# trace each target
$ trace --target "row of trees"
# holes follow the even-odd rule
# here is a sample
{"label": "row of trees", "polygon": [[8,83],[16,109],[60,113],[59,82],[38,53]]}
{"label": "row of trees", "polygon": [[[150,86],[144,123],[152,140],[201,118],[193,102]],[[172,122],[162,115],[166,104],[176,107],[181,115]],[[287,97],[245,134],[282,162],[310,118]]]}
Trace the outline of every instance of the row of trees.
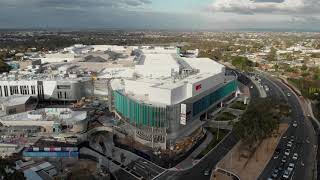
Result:
{"label": "row of trees", "polygon": [[244,113],[239,122],[235,123],[234,128],[236,135],[242,140],[243,144],[249,147],[249,150],[264,139],[271,136],[274,131],[279,128],[280,119],[284,117],[289,115],[290,109],[288,105],[284,104],[276,104],[270,100],[266,99],[259,99],[248,107],[247,111]]}

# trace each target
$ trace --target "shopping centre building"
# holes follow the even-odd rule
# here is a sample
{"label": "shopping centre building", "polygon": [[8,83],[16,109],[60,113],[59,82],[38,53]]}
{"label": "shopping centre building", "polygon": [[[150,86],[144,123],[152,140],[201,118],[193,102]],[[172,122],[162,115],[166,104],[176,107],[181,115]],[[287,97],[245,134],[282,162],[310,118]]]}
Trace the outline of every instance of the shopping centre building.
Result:
{"label": "shopping centre building", "polygon": [[122,127],[121,131],[131,135],[137,141],[145,145],[155,148],[167,149],[174,145],[187,140],[203,132],[202,124],[207,118],[209,113],[221,107],[222,103],[231,99],[236,96],[237,86],[236,76],[232,76],[226,75],[224,66],[208,58],[184,58],[175,53],[142,52],[136,62],[136,64],[131,78],[116,78],[111,81],[111,86],[113,93],[112,104],[117,117],[126,123]]}

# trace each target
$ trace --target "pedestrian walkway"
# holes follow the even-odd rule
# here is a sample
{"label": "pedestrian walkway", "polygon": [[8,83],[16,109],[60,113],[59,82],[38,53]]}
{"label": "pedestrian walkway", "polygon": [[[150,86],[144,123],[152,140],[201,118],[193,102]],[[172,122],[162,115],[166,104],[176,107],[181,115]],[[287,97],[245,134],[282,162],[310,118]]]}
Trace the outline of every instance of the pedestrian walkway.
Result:
{"label": "pedestrian walkway", "polygon": [[192,168],[194,164],[195,164],[200,160],[195,160],[196,157],[205,149],[206,149],[209,144],[212,140],[213,139],[213,135],[208,131],[205,133],[207,134],[206,138],[191,154],[185,159],[177,165],[176,166],[175,168],[180,169],[187,169]]}

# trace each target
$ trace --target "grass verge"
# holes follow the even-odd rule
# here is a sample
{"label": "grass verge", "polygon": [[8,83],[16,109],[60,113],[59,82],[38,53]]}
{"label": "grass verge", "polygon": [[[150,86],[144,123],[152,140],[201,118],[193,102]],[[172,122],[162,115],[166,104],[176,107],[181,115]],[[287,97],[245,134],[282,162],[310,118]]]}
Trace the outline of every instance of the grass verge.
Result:
{"label": "grass verge", "polygon": [[219,143],[224,137],[228,134],[229,130],[220,129],[219,131],[219,135],[217,139],[218,131],[218,129],[216,128],[209,127],[211,128],[206,128],[206,130],[210,132],[213,136],[213,138],[204,150],[202,151],[201,152],[196,158],[197,159],[201,159],[203,157]]}
{"label": "grass verge", "polygon": [[245,110],[247,106],[248,105],[243,104],[243,102],[237,101],[233,103],[230,107],[230,108],[234,109]]}
{"label": "grass verge", "polygon": [[238,116],[236,116],[229,112],[223,112],[219,114],[215,119],[217,121],[229,121],[234,119]]}

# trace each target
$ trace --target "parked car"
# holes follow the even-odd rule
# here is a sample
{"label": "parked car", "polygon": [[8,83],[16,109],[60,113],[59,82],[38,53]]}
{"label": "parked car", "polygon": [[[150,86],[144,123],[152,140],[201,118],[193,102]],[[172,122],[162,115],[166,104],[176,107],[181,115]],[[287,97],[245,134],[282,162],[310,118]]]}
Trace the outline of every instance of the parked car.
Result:
{"label": "parked car", "polygon": [[285,171],[282,177],[285,179],[288,179],[290,175],[290,171],[286,170]]}
{"label": "parked car", "polygon": [[277,169],[275,169],[272,174],[272,177],[276,179],[277,178],[279,174],[279,170]]}
{"label": "parked car", "polygon": [[292,158],[293,160],[297,160],[298,158],[298,154],[296,153],[294,153]]}
{"label": "parked car", "polygon": [[291,136],[290,139],[291,142],[294,142],[295,141],[295,137],[293,136]]}
{"label": "parked car", "polygon": [[284,154],[287,156],[289,156],[290,152],[290,149],[286,149]]}
{"label": "parked car", "polygon": [[287,159],[286,156],[284,156],[281,161],[282,163],[286,163]]}
{"label": "parked car", "polygon": [[278,166],[279,171],[282,171],[284,166],[284,164],[285,163],[281,162],[279,168]]}
{"label": "parked car", "polygon": [[204,176],[209,176],[210,174],[210,169],[206,169],[204,172]]}
{"label": "parked car", "polygon": [[287,170],[291,172],[291,170],[292,172],[295,166],[293,163],[289,163],[289,165],[287,169]]}
{"label": "parked car", "polygon": [[292,146],[292,142],[290,140],[287,144],[287,147],[291,148]]}

